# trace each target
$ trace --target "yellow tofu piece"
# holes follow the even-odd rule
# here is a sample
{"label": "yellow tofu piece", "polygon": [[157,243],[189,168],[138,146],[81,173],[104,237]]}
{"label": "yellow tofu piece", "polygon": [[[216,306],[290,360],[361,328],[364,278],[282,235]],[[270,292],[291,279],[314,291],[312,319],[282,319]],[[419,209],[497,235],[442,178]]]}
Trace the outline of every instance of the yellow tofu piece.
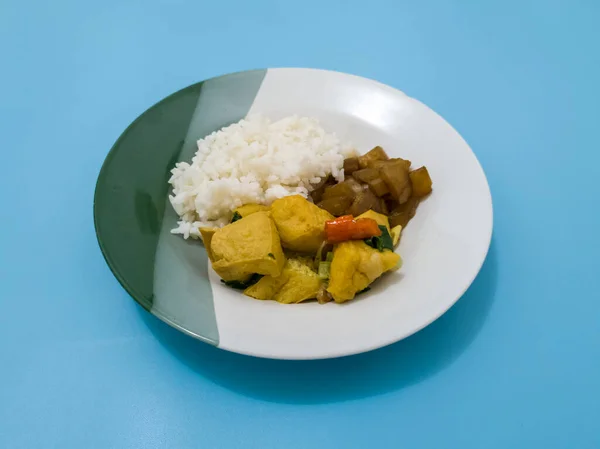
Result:
{"label": "yellow tofu piece", "polygon": [[389,220],[387,216],[376,212],[372,210],[368,210],[368,211],[356,217],[356,219],[365,218],[370,218],[374,220],[380,225],[386,226],[386,227],[390,232],[390,227]]}
{"label": "yellow tofu piece", "polygon": [[279,276],[285,263],[285,258],[275,224],[271,218],[268,212],[263,211],[254,213],[216,231],[212,237],[210,247],[212,254],[212,267],[225,281],[244,280],[250,275],[255,273],[264,275]]}
{"label": "yellow tofu piece", "polygon": [[284,286],[275,294],[273,299],[284,304],[298,303],[309,299],[316,298],[318,292],[321,286],[322,282],[318,275],[302,261],[291,259],[284,269],[285,273],[287,270],[288,279]]}
{"label": "yellow tofu piece", "polygon": [[212,238],[217,230],[221,228],[209,227],[198,228],[208,256],[212,263],[214,257],[212,253],[211,244]]}
{"label": "yellow tofu piece", "polygon": [[259,282],[247,288],[244,292],[247,296],[263,300],[274,300],[285,304],[298,303],[310,299],[315,298],[321,286],[322,281],[318,277],[317,273],[312,270],[302,258],[292,258],[287,260],[281,275],[277,277],[269,276],[265,276],[259,280]]}
{"label": "yellow tofu piece", "polygon": [[400,240],[402,229],[403,229],[401,225],[399,225],[391,229],[391,235],[393,243],[394,248],[398,245]]}
{"label": "yellow tofu piece", "polygon": [[330,272],[329,285],[327,289],[337,303],[341,303],[353,299],[357,293],[363,290],[384,273],[398,268],[401,263],[400,255],[388,250],[381,252],[367,245],[362,241],[349,241],[338,244],[334,249]]}
{"label": "yellow tofu piece", "polygon": [[283,271],[278,277],[268,276],[264,276],[255,284],[245,289],[244,294],[253,298],[261,300],[272,300],[277,292],[283,287],[289,278],[285,271],[285,266]]}
{"label": "yellow tofu piece", "polygon": [[269,211],[271,207],[267,206],[258,204],[246,204],[234,210],[234,214],[236,212],[243,217],[246,217],[254,213],[264,211]]}
{"label": "yellow tofu piece", "polygon": [[318,207],[299,195],[295,195],[282,198],[274,201],[271,207],[271,213],[277,227],[283,247],[294,251],[315,254],[325,239],[324,230],[325,222],[334,218],[330,213]]}

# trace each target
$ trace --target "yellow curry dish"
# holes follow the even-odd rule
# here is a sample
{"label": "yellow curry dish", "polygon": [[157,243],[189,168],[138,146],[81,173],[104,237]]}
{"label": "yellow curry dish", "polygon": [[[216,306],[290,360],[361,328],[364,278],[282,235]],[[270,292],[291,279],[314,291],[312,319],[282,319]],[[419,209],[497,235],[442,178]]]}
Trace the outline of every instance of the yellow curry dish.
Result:
{"label": "yellow curry dish", "polygon": [[412,169],[409,160],[389,157],[381,147],[376,147],[363,156],[347,158],[344,162],[344,180],[339,182],[329,175],[314,184],[307,198],[298,194],[277,199],[270,204],[245,204],[232,211],[231,222],[223,227],[201,227],[199,231],[213,268],[226,286],[242,290],[245,295],[260,300],[272,300],[285,304],[295,304],[314,299],[320,303],[349,301],[370,288],[371,284],[384,275],[401,267],[402,259],[395,251],[400,241],[402,231],[414,216],[421,200],[432,192],[432,182],[426,167]]}

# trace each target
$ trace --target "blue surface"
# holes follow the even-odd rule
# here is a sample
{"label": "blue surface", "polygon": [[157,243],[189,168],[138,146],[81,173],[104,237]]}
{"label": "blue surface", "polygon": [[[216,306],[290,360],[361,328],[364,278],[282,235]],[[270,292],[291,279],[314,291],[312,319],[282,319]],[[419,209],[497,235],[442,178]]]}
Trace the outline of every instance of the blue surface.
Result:
{"label": "blue surface", "polygon": [[[376,0],[367,2],[189,1],[16,2],[0,2],[0,123],[2,143],[0,154],[0,304],[0,448],[383,448],[548,448],[600,448],[600,284],[598,275],[600,154],[597,134],[600,98],[599,3],[591,1],[459,1],[403,2]],[[95,181],[104,157],[122,130],[147,107],[175,90],[213,75],[265,66],[302,66],[335,69],[378,79],[424,101],[450,121],[469,142],[486,170],[494,198],[495,230],[490,256],[473,287],[448,314],[420,333],[389,348],[346,359],[303,363],[264,361],[225,353],[180,335],[148,315],[129,298],[109,272],[98,249],[92,223],[92,200]]]}

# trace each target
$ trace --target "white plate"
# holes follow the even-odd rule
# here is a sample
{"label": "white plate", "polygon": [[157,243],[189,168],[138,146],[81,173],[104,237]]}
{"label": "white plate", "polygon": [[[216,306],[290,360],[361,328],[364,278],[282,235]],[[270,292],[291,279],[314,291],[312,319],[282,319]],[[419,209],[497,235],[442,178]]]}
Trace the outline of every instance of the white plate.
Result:
{"label": "white plate", "polygon": [[[116,276],[135,299],[157,316],[182,331],[227,350],[254,356],[287,359],[310,359],[336,357],[372,350],[403,339],[431,323],[451,307],[469,287],[480,269],[488,251],[492,232],[492,201],[485,174],[469,146],[446,121],[425,105],[399,91],[371,80],[341,73],[309,69],[270,69],[234,74],[208,80],[180,91],[147,111],[125,131],[107,158],[98,182],[95,201],[96,228],[103,253]],[[414,166],[426,165],[434,183],[433,193],[419,207],[416,215],[404,231],[398,251],[404,260],[402,269],[377,281],[369,292],[348,303],[283,305],[275,302],[254,300],[222,285],[207,263],[203,248],[168,233],[177,218],[166,203],[167,188],[163,174],[178,160],[189,160],[195,150],[194,141],[219,128],[255,112],[275,119],[294,114],[317,117],[325,129],[355,144],[362,154],[378,144],[392,156],[410,159]],[[143,246],[151,257],[148,263],[153,282],[149,286],[133,256]],[[156,162],[140,164],[139,142],[153,148],[142,156]],[[156,165],[155,171],[163,176],[153,180],[148,164]],[[127,228],[127,219],[136,224],[136,231]],[[132,217],[114,217],[116,211]],[[152,222],[155,226],[144,226],[144,220]],[[128,212],[134,203],[136,212]]]}

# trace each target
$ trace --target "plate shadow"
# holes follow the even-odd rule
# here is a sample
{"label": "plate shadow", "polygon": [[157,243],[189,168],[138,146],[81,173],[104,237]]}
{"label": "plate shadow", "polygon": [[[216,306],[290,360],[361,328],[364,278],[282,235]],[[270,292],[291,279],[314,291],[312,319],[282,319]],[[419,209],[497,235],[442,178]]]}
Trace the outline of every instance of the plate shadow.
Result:
{"label": "plate shadow", "polygon": [[338,402],[368,397],[398,390],[419,382],[443,370],[456,360],[474,340],[483,326],[494,300],[497,282],[497,256],[493,239],[488,255],[479,274],[471,286],[458,302],[445,314],[432,324],[410,337],[389,346],[363,354],[333,359],[309,361],[286,361],[255,358],[236,354],[221,350],[187,336],[170,327],[140,308],[137,309],[145,323],[158,340],[182,363],[214,383],[241,394],[262,400],[280,403],[303,404]]}

